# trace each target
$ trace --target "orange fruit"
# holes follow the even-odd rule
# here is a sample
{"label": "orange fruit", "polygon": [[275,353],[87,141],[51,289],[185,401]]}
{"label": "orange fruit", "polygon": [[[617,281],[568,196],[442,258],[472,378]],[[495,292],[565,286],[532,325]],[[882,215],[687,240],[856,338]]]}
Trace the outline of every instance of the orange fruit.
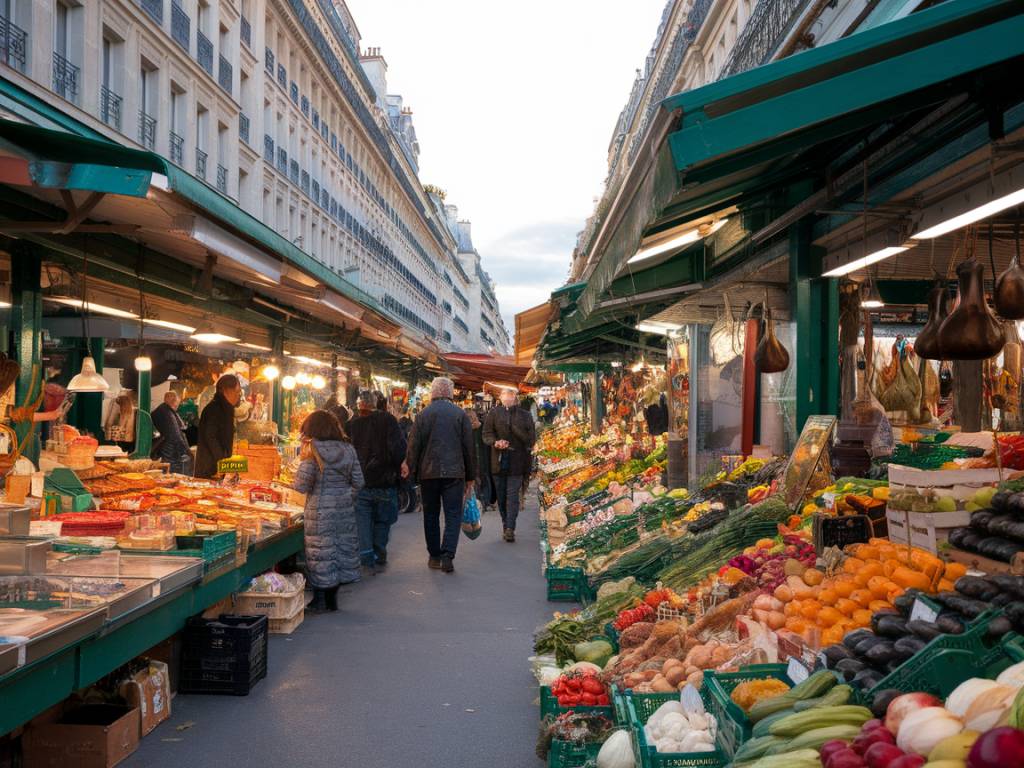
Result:
{"label": "orange fruit", "polygon": [[846,573],[855,574],[865,565],[864,561],[854,557],[850,557],[845,560],[843,564],[843,569]]}
{"label": "orange fruit", "polygon": [[885,600],[889,592],[894,585],[886,576],[874,576],[868,581],[867,586],[876,599]]}
{"label": "orange fruit", "polygon": [[875,599],[871,592],[865,589],[860,589],[855,591],[851,594],[850,599],[858,603],[861,607],[866,608],[870,605],[871,601]]}
{"label": "orange fruit", "polygon": [[803,579],[806,584],[813,587],[821,584],[824,579],[824,575],[823,572],[814,568],[808,568],[803,575]]}
{"label": "orange fruit", "polygon": [[801,610],[801,614],[805,619],[814,620],[817,618],[818,614],[822,607],[820,603],[814,600],[808,600],[804,602]]}
{"label": "orange fruit", "polygon": [[835,606],[840,613],[848,617],[852,616],[854,611],[858,610],[861,606],[853,600],[846,598],[841,598],[837,601]]}
{"label": "orange fruit", "polygon": [[799,635],[802,635],[806,628],[806,621],[801,618],[792,617],[792,618],[787,619],[785,626],[786,629]]}
{"label": "orange fruit", "polygon": [[871,579],[882,574],[885,567],[878,561],[871,561],[865,563],[863,567],[854,574],[854,579],[857,584],[862,587],[867,586]]}
{"label": "orange fruit", "polygon": [[839,598],[849,598],[856,589],[856,584],[851,581],[837,581],[833,587],[834,590]]}
{"label": "orange fruit", "polygon": [[833,625],[822,632],[821,639],[823,646],[830,645],[834,645],[840,643],[845,633],[843,629],[837,625]]}
{"label": "orange fruit", "polygon": [[784,605],[783,612],[786,617],[797,617],[801,615],[802,601],[792,600]]}
{"label": "orange fruit", "polygon": [[826,627],[830,627],[841,621],[846,617],[834,607],[826,606],[818,611],[817,621],[820,626]]}
{"label": "orange fruit", "polygon": [[869,609],[860,609],[855,611],[852,618],[860,626],[865,627],[870,625],[873,614]]}
{"label": "orange fruit", "polygon": [[819,592],[818,599],[823,605],[830,606],[834,606],[839,597],[835,589],[831,587],[825,587]]}
{"label": "orange fruit", "polygon": [[868,607],[872,612],[886,611],[893,608],[892,604],[884,600],[873,600]]}

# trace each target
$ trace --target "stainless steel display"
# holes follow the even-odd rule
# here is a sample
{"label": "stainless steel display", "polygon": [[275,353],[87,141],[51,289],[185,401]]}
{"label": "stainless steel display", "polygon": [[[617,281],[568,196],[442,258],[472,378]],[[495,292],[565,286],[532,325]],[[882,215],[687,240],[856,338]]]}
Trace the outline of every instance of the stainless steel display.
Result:
{"label": "stainless steel display", "polygon": [[30,511],[28,507],[23,505],[0,503],[0,536],[28,536],[30,531]]}
{"label": "stainless steel display", "polygon": [[51,542],[45,539],[22,537],[0,537],[0,576],[42,574],[46,572],[47,554],[51,549]]}

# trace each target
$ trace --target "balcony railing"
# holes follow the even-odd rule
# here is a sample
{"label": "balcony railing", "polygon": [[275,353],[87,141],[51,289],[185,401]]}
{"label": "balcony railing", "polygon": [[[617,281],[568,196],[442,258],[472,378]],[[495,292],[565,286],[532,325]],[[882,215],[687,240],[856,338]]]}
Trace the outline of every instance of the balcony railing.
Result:
{"label": "balcony railing", "polygon": [[209,74],[213,75],[213,48],[212,43],[201,31],[197,30],[197,47],[196,58],[201,67],[206,70]]}
{"label": "balcony railing", "polygon": [[287,89],[288,85],[287,71],[283,64],[278,63],[277,68],[277,79],[278,83],[282,88]]}
{"label": "balcony railing", "polygon": [[196,176],[203,180],[206,180],[207,153],[198,147],[196,149]]}
{"label": "balcony railing", "polygon": [[247,115],[240,113],[239,116],[239,138],[244,142],[249,143],[250,137],[250,121]]}
{"label": "balcony railing", "polygon": [[171,161],[179,165],[183,165],[183,152],[184,138],[173,131],[169,132],[170,154]]}
{"label": "balcony railing", "polygon": [[158,24],[162,25],[163,21],[163,0],[141,0],[141,6]]}
{"label": "balcony railing", "polygon": [[63,98],[73,101],[77,100],[78,88],[79,68],[58,53],[53,52],[53,91]]}
{"label": "balcony railing", "polygon": [[767,62],[773,55],[799,15],[808,4],[808,0],[775,0],[769,3],[762,0],[756,6],[721,70],[720,77],[726,77],[746,71]]}
{"label": "balcony railing", "polygon": [[155,117],[149,115],[144,111],[139,111],[139,143],[148,149],[152,150],[155,146],[156,124],[157,122]]}
{"label": "balcony railing", "polygon": [[275,71],[275,56],[272,50],[268,46],[265,49],[265,68],[272,77]]}
{"label": "balcony railing", "polygon": [[0,16],[0,54],[3,58],[3,62],[19,71],[24,72],[26,67],[27,33],[4,16]]}
{"label": "balcony railing", "polygon": [[218,84],[230,95],[232,91],[233,71],[231,63],[221,54],[218,61]]}
{"label": "balcony railing", "polygon": [[249,21],[245,16],[241,16],[240,21],[240,39],[247,47],[251,48],[251,25]]}
{"label": "balcony railing", "polygon": [[267,162],[274,163],[274,156],[275,144],[273,139],[269,134],[265,134],[264,139],[264,158]]}
{"label": "balcony railing", "polygon": [[287,151],[282,147],[277,147],[277,162],[276,167],[281,173],[287,175],[288,163]]}
{"label": "balcony railing", "polygon": [[121,117],[122,97],[115,93],[105,86],[101,86],[100,91],[100,115],[101,119],[104,123],[113,127],[120,132],[121,129]]}
{"label": "balcony railing", "polygon": [[299,165],[297,161],[293,159],[289,164],[289,177],[294,184],[299,184]]}
{"label": "balcony railing", "polygon": [[187,52],[190,50],[190,18],[183,8],[178,4],[177,0],[173,0],[171,7],[171,35],[173,40],[178,44]]}
{"label": "balcony railing", "polygon": [[222,165],[218,164],[216,171],[217,174],[216,179],[216,188],[222,193],[227,194],[228,182],[228,169]]}
{"label": "balcony railing", "polygon": [[309,195],[310,193],[310,177],[308,171],[303,170],[300,177],[301,179],[300,186],[304,194]]}

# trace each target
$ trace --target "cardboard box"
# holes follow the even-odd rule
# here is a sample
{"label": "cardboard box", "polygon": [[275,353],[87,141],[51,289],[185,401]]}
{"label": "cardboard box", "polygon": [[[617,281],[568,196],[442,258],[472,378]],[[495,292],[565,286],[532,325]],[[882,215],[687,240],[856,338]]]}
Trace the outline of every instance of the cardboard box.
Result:
{"label": "cardboard box", "polygon": [[148,666],[120,684],[120,693],[130,706],[137,706],[140,711],[140,737],[144,737],[163,721],[169,718],[171,711],[170,682],[168,666],[165,662],[150,660]]}
{"label": "cardboard box", "polygon": [[139,745],[140,711],[137,707],[109,705],[85,705],[64,713],[56,722],[31,726],[23,738],[24,768],[61,768],[74,765],[78,768],[111,768],[133,753]]}

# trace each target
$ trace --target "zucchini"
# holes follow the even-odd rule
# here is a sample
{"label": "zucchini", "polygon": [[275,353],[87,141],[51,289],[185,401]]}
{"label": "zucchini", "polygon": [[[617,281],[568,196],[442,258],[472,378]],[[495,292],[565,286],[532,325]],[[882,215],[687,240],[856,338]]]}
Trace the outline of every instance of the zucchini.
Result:
{"label": "zucchini", "polygon": [[789,739],[782,739],[770,735],[752,739],[741,746],[737,751],[733,757],[733,763],[735,764],[753,761],[765,755],[770,748],[780,743],[788,743]]}
{"label": "zucchini", "polygon": [[795,737],[813,730],[838,725],[854,726],[858,729],[873,716],[871,712],[867,707],[849,705],[842,705],[830,707],[823,707],[794,714],[773,723],[769,730],[771,735],[783,737]]}
{"label": "zucchini", "polygon": [[836,676],[830,671],[822,670],[811,675],[806,679],[789,690],[785,695],[795,700],[800,700],[818,697],[823,695],[837,684]]}
{"label": "zucchini", "polygon": [[860,734],[861,725],[834,725],[814,729],[805,732],[790,741],[788,746],[791,752],[805,749],[819,750],[825,742],[833,740],[852,741]]}
{"label": "zucchini", "polygon": [[782,718],[795,713],[795,708],[790,707],[767,716],[760,720],[753,726],[752,733],[752,737],[762,737],[770,735],[770,725],[774,722]]}

